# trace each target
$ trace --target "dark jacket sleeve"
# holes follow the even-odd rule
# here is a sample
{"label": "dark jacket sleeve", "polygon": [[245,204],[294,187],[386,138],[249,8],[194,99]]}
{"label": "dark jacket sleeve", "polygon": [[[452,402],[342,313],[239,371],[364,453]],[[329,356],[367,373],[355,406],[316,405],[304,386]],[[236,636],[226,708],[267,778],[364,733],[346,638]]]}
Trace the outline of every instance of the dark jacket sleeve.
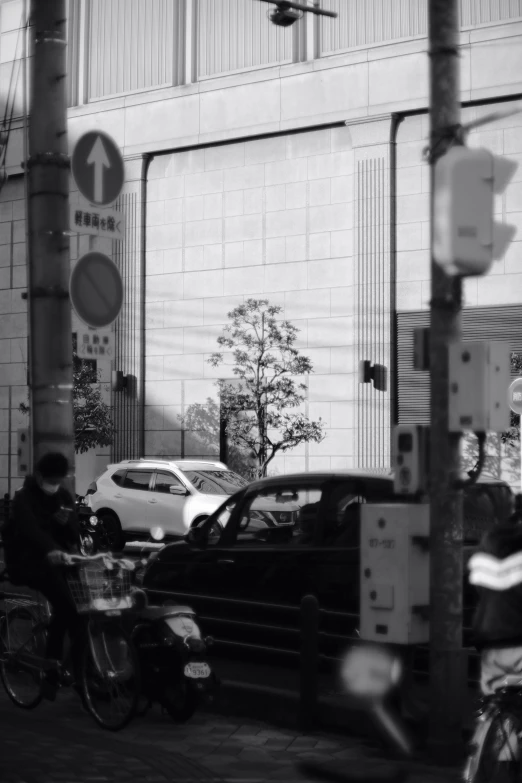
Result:
{"label": "dark jacket sleeve", "polygon": [[64,496],[64,504],[68,508],[73,508],[72,512],[69,516],[69,518],[64,530],[64,537],[69,551],[78,551],[79,537],[79,522],[75,503],[71,495],[65,490],[63,490]]}
{"label": "dark jacket sleeve", "polygon": [[51,535],[42,529],[38,519],[33,513],[31,506],[23,492],[16,494],[13,503],[12,521],[14,534],[18,540],[23,541],[31,548],[40,553],[44,557],[50,552],[57,548],[57,544]]}

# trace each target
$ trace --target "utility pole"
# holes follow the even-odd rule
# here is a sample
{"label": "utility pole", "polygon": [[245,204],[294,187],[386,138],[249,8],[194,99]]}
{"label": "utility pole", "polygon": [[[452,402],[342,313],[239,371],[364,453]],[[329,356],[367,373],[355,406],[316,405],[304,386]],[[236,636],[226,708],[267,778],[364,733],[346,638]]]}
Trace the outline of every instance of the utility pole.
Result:
{"label": "utility pole", "polygon": [[71,468],[67,487],[74,492],[74,443],[72,393],[73,386],[71,308],[69,296],[70,257],[69,252],[69,161],[67,143],[66,56],[66,0],[31,0],[30,16],[33,51],[31,70],[31,98],[29,128],[28,188],[28,273],[30,421],[33,447],[32,452],[34,463],[46,452],[55,451],[63,453],[69,461]]}
{"label": "utility pole", "polygon": [[[462,286],[460,277],[449,277],[434,261],[432,251],[431,275],[430,378],[431,382],[430,527],[431,583],[430,612],[430,744],[434,751],[443,751],[439,757],[454,758],[461,751],[462,709],[462,696],[467,683],[467,673],[462,651],[462,595],[463,577],[462,544],[463,538],[462,491],[455,487],[460,473],[460,435],[449,433],[448,344],[460,338],[461,329]],[[452,144],[459,141],[460,105],[458,0],[429,0],[430,116],[431,207],[432,247],[433,243],[433,166]]]}

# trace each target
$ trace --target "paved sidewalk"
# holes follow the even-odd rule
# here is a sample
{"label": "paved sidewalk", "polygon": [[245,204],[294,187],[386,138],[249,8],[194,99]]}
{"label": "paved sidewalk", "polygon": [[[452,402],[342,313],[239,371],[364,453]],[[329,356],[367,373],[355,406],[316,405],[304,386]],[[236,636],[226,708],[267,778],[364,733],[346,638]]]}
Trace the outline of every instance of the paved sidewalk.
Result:
{"label": "paved sidewalk", "polygon": [[[44,703],[34,711],[26,712],[15,708],[1,691],[0,698],[1,751],[0,756],[0,783],[104,783],[111,780],[120,783],[183,781],[223,781],[252,783],[301,781],[308,783],[306,777],[295,766],[298,761],[313,760],[330,769],[361,775],[361,779],[386,779],[397,765],[385,758],[383,753],[369,742],[351,737],[320,733],[306,734],[278,729],[259,721],[245,722],[202,713],[184,725],[175,724],[156,707],[117,734],[102,731],[81,709],[76,696],[67,692],[61,693],[54,704]],[[453,783],[458,780],[458,773],[420,765],[408,765],[411,771],[408,783]]]}

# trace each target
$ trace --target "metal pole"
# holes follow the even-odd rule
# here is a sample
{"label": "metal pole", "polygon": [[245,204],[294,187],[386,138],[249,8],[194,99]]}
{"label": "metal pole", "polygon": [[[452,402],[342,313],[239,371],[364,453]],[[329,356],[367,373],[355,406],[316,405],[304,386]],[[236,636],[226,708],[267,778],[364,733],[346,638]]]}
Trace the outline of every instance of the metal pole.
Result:
{"label": "metal pole", "polygon": [[[460,471],[460,434],[449,434],[448,344],[461,336],[462,287],[460,278],[448,278],[432,258],[430,354],[431,406],[431,424],[430,551],[431,555],[430,674],[431,697],[430,704],[430,745],[439,757],[446,757],[450,761],[461,753],[462,697],[467,680],[462,653],[462,596],[463,574],[462,549],[463,530],[462,515],[462,492],[454,487]],[[460,123],[459,40],[458,0],[429,0],[430,106],[430,144],[432,166],[447,150],[455,138],[452,130]],[[431,212],[433,217],[433,179],[432,175]]]}
{"label": "metal pole", "polygon": [[30,334],[30,370],[29,377],[33,455],[35,462],[48,451],[59,451],[67,457],[71,466],[67,487],[74,492],[74,442],[72,396],[72,336],[69,291],[70,258],[69,251],[69,162],[67,146],[66,53],[66,0],[31,0],[31,33],[33,37],[33,53],[31,67],[31,101],[29,127],[29,158],[27,162],[29,191],[28,220],[29,229],[28,266],[28,295]]}
{"label": "metal pole", "polygon": [[299,721],[302,731],[310,730],[314,725],[317,719],[319,676],[319,649],[318,644],[319,622],[319,605],[317,599],[314,595],[305,595],[301,601],[301,643],[300,666],[300,690]]}

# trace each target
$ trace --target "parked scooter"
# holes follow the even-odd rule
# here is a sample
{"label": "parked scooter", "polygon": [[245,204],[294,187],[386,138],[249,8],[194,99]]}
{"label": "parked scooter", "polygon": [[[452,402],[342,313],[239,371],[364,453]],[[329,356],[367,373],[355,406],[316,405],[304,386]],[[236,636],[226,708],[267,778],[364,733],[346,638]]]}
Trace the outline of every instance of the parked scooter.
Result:
{"label": "parked scooter", "polygon": [[[139,656],[141,665],[143,694],[147,702],[144,712],[155,702],[159,703],[174,721],[184,722],[190,719],[200,704],[213,701],[218,681],[207,659],[207,652],[213,641],[210,637],[204,638],[194,612],[190,607],[174,603],[161,606],[145,606],[134,620],[131,635]],[[142,550],[142,556],[136,572],[138,587],[143,579],[143,575],[150,560],[158,556],[159,552],[154,552],[146,559]],[[155,527],[150,534],[156,542],[163,540],[164,531]]]}
{"label": "parked scooter", "polygon": [[90,556],[99,552],[108,552],[110,548],[109,541],[103,522],[97,517],[89,506],[87,500],[84,496],[76,495],[76,511],[80,527],[79,536],[79,545],[80,553],[85,556]]}

